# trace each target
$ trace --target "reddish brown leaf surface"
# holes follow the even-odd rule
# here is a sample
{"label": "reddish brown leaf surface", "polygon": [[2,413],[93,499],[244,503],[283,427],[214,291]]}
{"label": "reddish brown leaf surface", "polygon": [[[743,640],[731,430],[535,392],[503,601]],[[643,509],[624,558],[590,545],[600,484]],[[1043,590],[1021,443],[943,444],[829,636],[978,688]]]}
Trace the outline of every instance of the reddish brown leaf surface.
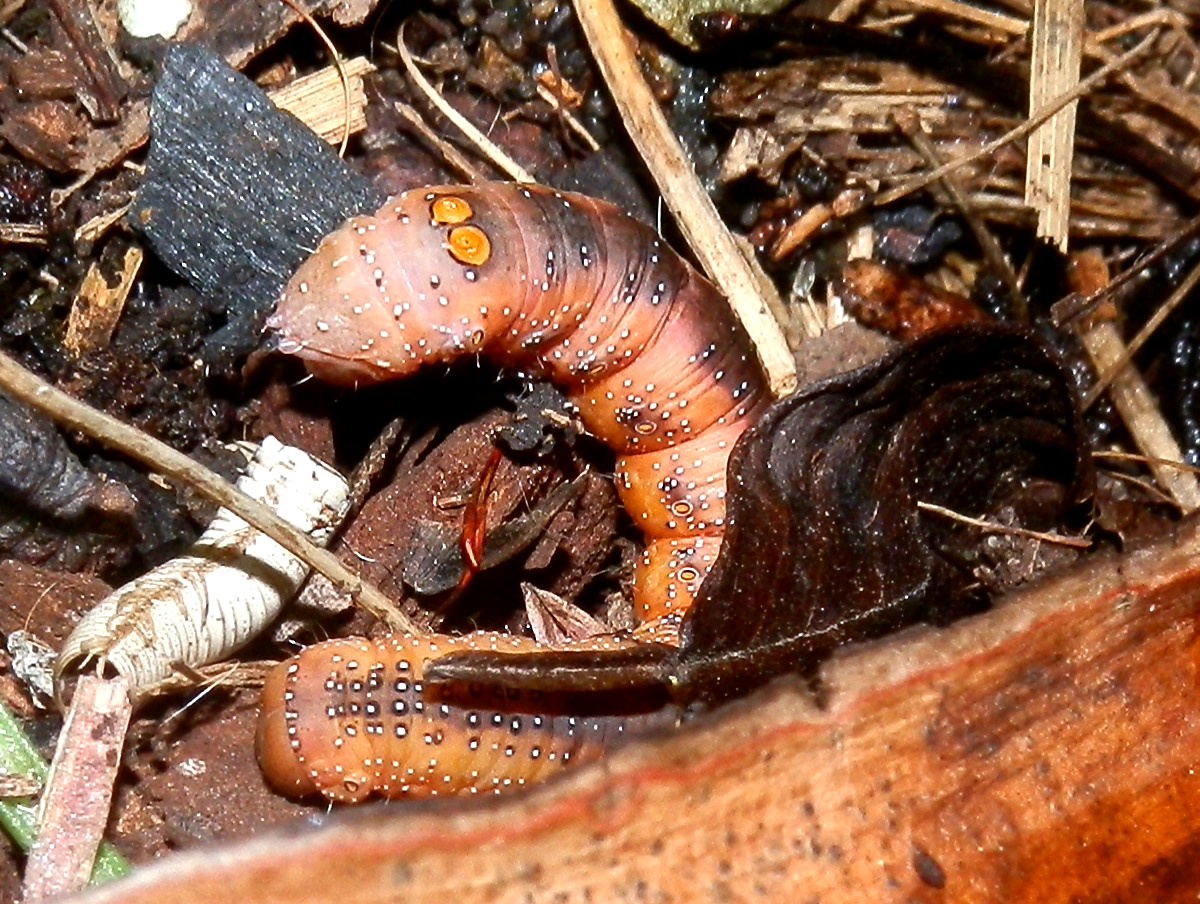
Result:
{"label": "reddish brown leaf surface", "polygon": [[379,808],[337,819],[322,830],[261,839],[232,849],[199,851],[145,871],[130,882],[75,899],[78,904],[136,904],[184,897],[197,904],[233,902],[538,901],[969,901],[1168,900],[1200,888],[1200,816],[1193,805],[1200,783],[1193,769],[1200,723],[1193,713],[1197,676],[1196,603],[1200,582],[1200,530],[1194,522],[1169,543],[1095,563],[1011,598],[992,611],[943,630],[921,629],[838,657],[823,671],[829,704],[821,711],[795,686],[776,687],[682,733],[629,748],[529,795],[506,802]]}

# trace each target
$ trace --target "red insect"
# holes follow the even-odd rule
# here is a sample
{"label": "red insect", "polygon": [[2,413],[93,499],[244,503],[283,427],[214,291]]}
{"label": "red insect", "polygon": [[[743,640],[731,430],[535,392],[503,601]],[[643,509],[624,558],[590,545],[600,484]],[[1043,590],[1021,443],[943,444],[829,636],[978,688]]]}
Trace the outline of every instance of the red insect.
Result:
{"label": "red insect", "polygon": [[485,464],[484,469],[471,493],[463,519],[463,531],[460,543],[466,568],[460,587],[465,587],[467,583],[482,567],[484,547],[486,540],[486,519],[488,494],[501,458],[501,450],[497,447],[491,451]]}
{"label": "red insect", "polygon": [[[724,530],[727,458],[735,442],[769,401],[765,381],[749,341],[716,290],[649,229],[605,202],[537,186],[500,183],[468,187],[439,187],[411,191],[391,200],[374,215],[353,218],[327,238],[291,279],[269,324],[280,335],[280,350],[301,356],[314,374],[329,381],[352,385],[404,377],[424,365],[476,354],[542,374],[562,388],[578,407],[585,427],[617,452],[616,483],[623,504],[647,539],[633,590],[638,640],[677,643],[679,622],[715,559]],[[351,739],[364,736],[365,722],[330,739],[329,724],[364,717],[366,702],[349,702],[356,693],[319,644],[283,669],[266,687],[267,713],[260,736],[263,763],[280,784],[341,799],[348,793],[330,786],[338,773],[313,764],[337,749],[361,748],[362,758],[347,770],[370,760],[378,777],[396,771],[388,764],[424,760],[422,748],[411,754],[394,747],[395,726],[374,733],[373,754]],[[312,781],[280,779],[289,756]],[[303,711],[300,700],[319,696],[322,687],[338,699]],[[376,778],[378,793],[397,794],[395,782]],[[510,639],[476,635],[472,643],[508,643]],[[483,768],[473,787],[495,787]],[[356,777],[351,798],[363,797],[364,781]],[[460,787],[438,776],[432,789]],[[423,743],[407,730],[402,740],[410,747]],[[307,728],[309,718],[325,727]]]}

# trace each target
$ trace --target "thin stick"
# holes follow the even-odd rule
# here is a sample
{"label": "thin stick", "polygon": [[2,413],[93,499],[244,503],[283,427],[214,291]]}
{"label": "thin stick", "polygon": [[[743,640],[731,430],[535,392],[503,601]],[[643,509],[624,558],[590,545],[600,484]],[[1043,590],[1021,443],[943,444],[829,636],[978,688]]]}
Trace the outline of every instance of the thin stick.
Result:
{"label": "thin stick", "polygon": [[377,589],[353,573],[332,553],[316,546],[301,532],[287,523],[261,503],[249,498],[213,472],[156,439],[67,395],[28,371],[7,355],[0,353],[0,388],[64,426],[82,433],[192,488],[209,500],[227,508],[327,577],[337,587],[396,630],[416,632],[416,625]]}
{"label": "thin stick", "polygon": [[[1017,320],[1027,323],[1029,318],[1027,301],[1020,290],[1019,278],[996,238],[983,221],[955,177],[948,174],[939,180],[951,201],[966,221],[987,260],[1000,276],[1008,290],[1012,311]],[[925,134],[917,116],[909,113],[895,116],[898,126],[929,165],[939,169],[942,162],[935,147]]]}
{"label": "thin stick", "polygon": [[1002,524],[966,515],[939,505],[918,501],[917,505],[918,509],[940,515],[947,518],[980,528],[988,532],[1007,534],[1035,539],[1045,542],[1074,548],[1087,549],[1093,545],[1092,541],[1083,538],[1067,536],[1051,532],[1041,532],[1015,526]]}
{"label": "thin stick", "polygon": [[439,136],[419,114],[409,105],[396,101],[393,105],[399,116],[403,119],[418,133],[419,137],[425,141],[441,155],[444,163],[454,170],[468,182],[475,184],[485,181],[484,175],[462,151]]}
{"label": "thin stick", "polygon": [[478,148],[481,154],[502,172],[517,182],[532,183],[536,181],[532,175],[518,164],[477,128],[451,106],[429,82],[420,71],[406,45],[403,25],[397,38],[397,48],[400,59],[410,80],[435,108]]}
{"label": "thin stick", "polygon": [[1144,325],[1112,367],[1100,375],[1097,380],[1084,395],[1081,402],[1084,409],[1088,408],[1104,393],[1118,373],[1127,366],[1132,359],[1154,332],[1181,303],[1191,295],[1192,291],[1200,282],[1200,264],[1197,264]]}
{"label": "thin stick", "polygon": [[982,8],[978,5],[956,2],[952,0],[906,0],[906,5],[934,11],[948,17],[958,18],[1004,34],[1022,36],[1029,30],[1029,22],[1023,18],[1007,15]]}
{"label": "thin stick", "polygon": [[1153,394],[1139,371],[1127,363],[1122,367],[1115,367],[1127,351],[1122,338],[1114,323],[1105,321],[1078,326],[1080,339],[1097,373],[1111,373],[1110,396],[1136,444],[1147,456],[1150,468],[1159,484],[1173,497],[1185,513],[1200,509],[1200,485],[1194,475],[1188,472],[1154,463],[1160,460],[1181,461],[1182,452],[1169,426],[1163,418]]}
{"label": "thin stick", "polygon": [[[27,738],[20,725],[6,707],[0,704],[0,771],[8,775],[25,777],[41,787],[47,775],[47,765],[31,741]],[[0,825],[20,849],[27,852],[31,849],[37,836],[37,805],[28,799],[0,800]],[[112,845],[106,842],[101,845],[91,876],[91,883],[98,884],[112,880],[127,873],[131,866]]]}
{"label": "thin stick", "polygon": [[1136,486],[1161,503],[1179,509],[1179,503],[1167,493],[1156,485],[1152,481],[1119,471],[1106,471],[1110,478]]}
{"label": "thin stick", "polygon": [[[1115,371],[1109,391],[1112,400],[1136,445],[1147,457],[1149,467],[1159,485],[1170,494],[1185,514],[1200,509],[1200,482],[1190,471],[1155,463],[1159,459],[1182,461],[1182,452],[1154,397],[1138,369],[1130,364],[1119,368],[1114,366],[1125,354],[1125,344],[1115,324],[1103,316],[1106,312],[1102,307],[1098,314],[1076,324],[1075,328],[1096,373],[1103,374]],[[1097,288],[1108,280],[1107,264],[1098,251],[1077,253],[1068,275],[1072,288],[1081,293]]]}
{"label": "thin stick", "polygon": [[1036,111],[1025,122],[979,148],[976,152],[951,161],[929,172],[914,178],[878,195],[874,200],[875,206],[884,206],[926,187],[945,176],[977,160],[987,157],[1006,145],[1025,137],[1056,113],[1096,87],[1115,72],[1126,66],[1149,49],[1159,34],[1156,30],[1145,38],[1129,51],[1101,67],[1080,82],[1074,89],[1059,96]]}
{"label": "thin stick", "polygon": [[330,53],[332,61],[338,72],[342,87],[344,110],[343,131],[338,151],[339,156],[344,156],[352,130],[351,126],[352,114],[350,79],[341,55],[336,46],[316,20],[304,9],[291,0],[280,0],[286,5],[311,27]]}
{"label": "thin stick", "polygon": [[1116,296],[1126,285],[1180,247],[1183,243],[1200,234],[1200,214],[1188,220],[1175,234],[1165,239],[1150,251],[1136,260],[1133,265],[1107,283],[1071,305],[1068,313],[1056,319],[1056,325],[1064,326],[1092,312],[1103,302]]}
{"label": "thin stick", "polygon": [[555,94],[544,85],[538,83],[537,90],[538,95],[555,110],[570,131],[575,133],[590,151],[595,152],[600,150],[600,144]]}
{"label": "thin stick", "polygon": [[44,226],[4,222],[0,222],[0,243],[9,244],[45,246],[48,242],[48,229]]}
{"label": "thin stick", "polygon": [[109,817],[113,792],[132,708],[127,681],[122,676],[108,679],[93,675],[81,676],[60,736],[42,799],[39,833],[30,853],[25,872],[24,902],[32,904],[81,890],[89,880]]}
{"label": "thin stick", "polygon": [[1139,454],[1116,451],[1092,451],[1092,458],[1134,462],[1145,464],[1158,464],[1187,471],[1200,476],[1200,469],[1194,466],[1178,460],[1172,459],[1157,458]]}
{"label": "thin stick", "polygon": [[623,117],[627,131],[640,152],[676,222],[707,275],[719,286],[754,342],[773,391],[778,397],[793,391],[797,384],[795,361],[780,327],[782,302],[768,293],[769,280],[757,273],[720,218],[642,75],[632,43],[610,0],[575,0],[577,14],[597,65]]}

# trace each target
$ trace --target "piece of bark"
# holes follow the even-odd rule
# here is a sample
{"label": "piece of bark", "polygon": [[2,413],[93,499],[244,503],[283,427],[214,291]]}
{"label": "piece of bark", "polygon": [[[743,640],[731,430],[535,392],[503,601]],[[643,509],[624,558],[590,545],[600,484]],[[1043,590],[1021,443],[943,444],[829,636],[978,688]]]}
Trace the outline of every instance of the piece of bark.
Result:
{"label": "piece of bark", "polygon": [[84,158],[80,146],[87,128],[84,119],[65,102],[56,100],[44,100],[19,107],[7,115],[0,127],[0,136],[9,143],[22,155],[48,169],[59,171],[68,171],[77,168]]}
{"label": "piece of bark", "polygon": [[19,100],[26,101],[40,99],[70,100],[74,97],[78,86],[78,71],[59,50],[44,49],[17,57],[10,65],[9,78]]}
{"label": "piece of bark", "polygon": [[120,116],[122,100],[129,89],[118,70],[111,50],[97,26],[92,5],[81,0],[45,0],[70,45],[77,62],[88,78],[77,86],[79,99],[95,122],[113,122]]}
{"label": "piece of bark", "polygon": [[1010,598],[992,611],[941,630],[923,628],[840,655],[823,672],[827,707],[819,710],[795,682],[786,681],[681,733],[630,747],[524,797],[408,808],[393,804],[340,818],[320,830],[263,837],[251,843],[177,857],[113,886],[73,899],[73,904],[139,904],[185,897],[194,904],[317,903],[335,888],[340,901],[418,903],[459,899],[497,902],[620,901],[884,901],[1040,902],[1178,900],[1200,888],[1200,814],[1193,805],[1200,788],[1194,760],[1200,734],[1194,699],[1200,668],[1195,629],[1200,572],[1200,525],[1193,519],[1172,540],[1119,557],[1107,557]]}

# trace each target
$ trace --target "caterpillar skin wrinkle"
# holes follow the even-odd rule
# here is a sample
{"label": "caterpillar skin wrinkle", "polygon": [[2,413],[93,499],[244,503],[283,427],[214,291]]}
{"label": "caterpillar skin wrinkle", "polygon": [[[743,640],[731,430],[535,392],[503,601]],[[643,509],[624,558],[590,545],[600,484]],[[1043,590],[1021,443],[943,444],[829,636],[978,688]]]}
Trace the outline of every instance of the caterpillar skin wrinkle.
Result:
{"label": "caterpillar skin wrinkle", "polygon": [[[639,640],[677,644],[680,619],[715,561],[725,528],[726,467],[730,450],[768,404],[766,382],[749,340],[718,292],[647,227],[603,201],[533,185],[493,184],[421,188],[391,199],[374,215],[353,218],[325,239],[290,280],[268,325],[278,334],[280,351],[299,356],[320,379],[349,386],[402,378],[423,366],[477,354],[545,377],[566,392],[588,430],[617,452],[616,485],[623,504],[647,541],[632,590]],[[369,722],[362,681],[346,675],[346,644],[357,645],[356,666],[365,676],[395,657],[366,641],[332,641],[281,665],[265,688],[259,752],[269,777],[290,793],[319,792],[334,800],[448,790],[502,789],[578,756],[548,755],[564,739],[579,745],[579,737],[552,729],[538,745],[538,769],[518,774],[463,762],[462,773],[448,780],[440,768],[426,769],[431,733],[404,728],[411,755],[396,751],[393,726]],[[448,637],[394,639],[409,651],[410,660],[425,662],[427,646],[447,643]],[[489,730],[467,738],[478,749],[506,749]],[[479,634],[458,642],[501,647],[515,638]],[[392,704],[375,700],[372,712]]]}

